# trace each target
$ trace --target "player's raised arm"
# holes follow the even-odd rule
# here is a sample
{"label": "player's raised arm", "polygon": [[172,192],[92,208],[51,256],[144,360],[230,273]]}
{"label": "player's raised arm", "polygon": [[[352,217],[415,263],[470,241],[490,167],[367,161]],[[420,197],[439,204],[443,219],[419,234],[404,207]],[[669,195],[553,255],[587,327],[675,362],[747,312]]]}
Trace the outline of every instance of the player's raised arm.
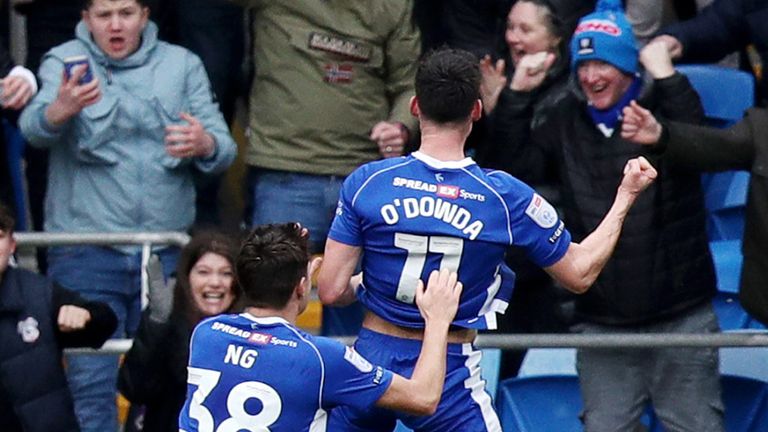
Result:
{"label": "player's raised arm", "polygon": [[657,176],[657,171],[643,156],[627,161],[624,171],[624,176],[618,190],[613,204],[599,226],[580,243],[571,243],[563,259],[544,269],[566,288],[577,293],[582,293],[588,290],[604,267],[614,250],[620,235],[626,216],[639,194],[651,184]]}
{"label": "player's raised arm", "polygon": [[422,348],[412,376],[410,380],[394,373],[391,385],[375,405],[384,408],[404,411],[417,415],[431,415],[436,411],[442,393],[446,370],[447,335],[450,325],[456,314],[463,284],[457,281],[457,274],[444,269],[439,272],[434,270],[430,275],[426,289],[420,280],[416,293],[416,303],[425,321],[425,327]]}

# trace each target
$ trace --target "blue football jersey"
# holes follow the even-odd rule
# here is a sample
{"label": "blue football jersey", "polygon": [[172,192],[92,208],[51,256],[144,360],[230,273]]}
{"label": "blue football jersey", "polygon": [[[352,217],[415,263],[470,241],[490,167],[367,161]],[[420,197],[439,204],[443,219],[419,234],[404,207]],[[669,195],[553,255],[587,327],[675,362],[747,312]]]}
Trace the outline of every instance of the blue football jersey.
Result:
{"label": "blue football jersey", "polygon": [[457,272],[464,287],[454,325],[472,328],[496,328],[496,313],[503,313],[507,306],[512,284],[504,284],[499,270],[507,247],[513,245],[523,248],[532,261],[542,267],[552,265],[563,257],[572,239],[554,208],[531,188],[505,172],[481,169],[469,158],[460,161],[442,162],[417,151],[409,156],[378,161],[362,165],[345,180],[329,237],[342,243],[363,248],[363,282],[358,291],[358,298],[372,312],[395,324],[410,327],[423,327],[423,321],[415,304],[415,290],[418,279],[426,281],[432,270],[447,268]]}
{"label": "blue football jersey", "polygon": [[342,404],[363,408],[371,407],[383,394],[391,383],[392,373],[380,367],[373,366],[353,350],[331,339],[311,336],[280,318],[257,318],[247,314],[234,315],[222,315],[205,320],[195,328],[190,345],[187,397],[179,418],[179,427],[181,431],[218,432],[259,431],[326,431],[327,410]]}

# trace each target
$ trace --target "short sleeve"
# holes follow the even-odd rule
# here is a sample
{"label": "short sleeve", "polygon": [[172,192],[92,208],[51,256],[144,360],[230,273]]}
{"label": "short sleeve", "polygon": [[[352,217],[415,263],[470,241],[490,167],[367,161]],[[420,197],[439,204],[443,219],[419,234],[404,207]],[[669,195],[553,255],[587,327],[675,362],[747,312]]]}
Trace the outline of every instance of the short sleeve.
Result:
{"label": "short sleeve", "polygon": [[323,408],[329,409],[339,405],[348,405],[358,408],[370,408],[379,400],[389,387],[392,381],[393,373],[379,366],[372,365],[352,348],[343,345],[333,340],[321,341],[317,345],[322,357],[326,375],[323,392]]}
{"label": "short sleeve", "polygon": [[362,246],[362,237],[361,220],[353,205],[354,198],[363,185],[363,178],[362,169],[360,168],[347,177],[342,186],[338,202],[335,216],[330,229],[328,237],[332,239],[351,246]]}
{"label": "short sleeve", "polygon": [[555,208],[544,198],[527,185],[515,179],[515,184],[508,200],[513,234],[513,244],[522,248],[530,259],[540,267],[547,267],[559,261],[565,254],[571,242],[571,235],[566,229]]}

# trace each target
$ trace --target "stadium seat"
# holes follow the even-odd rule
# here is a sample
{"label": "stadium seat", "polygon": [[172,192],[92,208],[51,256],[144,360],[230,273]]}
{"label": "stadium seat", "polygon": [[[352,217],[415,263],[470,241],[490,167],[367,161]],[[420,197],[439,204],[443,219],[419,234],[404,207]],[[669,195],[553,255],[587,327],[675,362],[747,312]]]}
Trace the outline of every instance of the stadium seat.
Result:
{"label": "stadium seat", "polygon": [[718,291],[726,293],[738,294],[743,257],[741,248],[742,244],[741,240],[721,240],[710,242],[710,250],[713,257],[718,283]]}
{"label": "stadium seat", "polygon": [[486,391],[490,394],[492,399],[496,399],[500,370],[501,354],[501,350],[496,348],[482,349],[482,359],[480,363],[482,371],[482,377],[486,382]]}
{"label": "stadium seat", "polygon": [[748,329],[762,329],[766,327],[751,317],[741,306],[738,297],[740,279],[743,257],[741,249],[742,240],[721,240],[709,242],[715,266],[718,286],[718,292],[713,300],[715,311],[718,317],[721,329],[725,330]]}
{"label": "stadium seat", "polygon": [[[718,127],[726,127],[743,118],[745,111],[754,105],[754,92],[755,86],[753,76],[743,71],[712,65],[679,65],[675,68],[687,77],[700,96],[707,120],[710,125]],[[746,201],[746,190],[749,174],[742,171],[733,171],[715,174],[705,174],[702,178],[709,217],[707,223],[710,240],[740,240],[743,233],[744,206]]]}
{"label": "stadium seat", "polygon": [[[573,375],[543,375],[537,376],[520,377],[505,380],[500,383],[498,397],[497,408],[503,431],[508,432],[540,432],[547,431],[570,432],[582,432],[583,428],[579,416],[583,407],[577,376]],[[655,428],[655,420],[649,407],[641,418],[641,422],[651,429]]]}
{"label": "stadium seat", "polygon": [[576,375],[576,348],[532,348],[527,351],[518,372],[517,377],[523,377],[549,375]]}
{"label": "stadium seat", "polygon": [[[720,349],[720,372],[722,375],[739,376],[759,380],[768,383],[768,347],[724,347]],[[761,331],[754,329],[748,330],[737,330],[734,332],[750,332]],[[768,331],[762,330],[767,333]]]}
{"label": "stadium seat", "polygon": [[768,431],[768,383],[753,379],[735,376],[723,375],[721,381],[723,402],[725,406],[725,418],[726,432],[763,432]]}
{"label": "stadium seat", "polygon": [[692,85],[700,96],[705,113],[710,122],[723,122],[718,126],[726,126],[737,121],[742,118],[746,110],[754,105],[754,93],[755,85],[753,76],[745,72],[736,69],[706,64],[682,64],[676,66],[677,71],[687,76]]}
{"label": "stadium seat", "polygon": [[502,428],[506,432],[535,432],[542,431],[579,432],[583,430],[579,417],[582,406],[582,402],[576,375],[547,375],[508,379],[501,382],[499,390],[497,408]]}

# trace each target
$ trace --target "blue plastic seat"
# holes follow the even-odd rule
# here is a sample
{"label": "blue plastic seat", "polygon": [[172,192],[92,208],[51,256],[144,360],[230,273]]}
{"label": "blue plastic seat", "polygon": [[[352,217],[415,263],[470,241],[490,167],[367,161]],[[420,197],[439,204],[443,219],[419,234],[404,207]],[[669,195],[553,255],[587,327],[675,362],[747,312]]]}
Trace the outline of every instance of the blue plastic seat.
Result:
{"label": "blue plastic seat", "polygon": [[[547,431],[570,432],[582,432],[583,428],[578,417],[583,407],[576,376],[561,376],[551,375],[535,377],[516,378],[503,381],[500,385],[498,410],[503,430],[507,432],[540,432]],[[723,375],[721,378],[723,403],[725,407],[725,423],[727,432],[768,432],[768,383],[759,380],[737,376]],[[650,431],[661,432],[665,430],[661,424],[649,410],[643,416],[641,421]]]}
{"label": "blue plastic seat", "polygon": [[532,348],[527,350],[524,358],[518,371],[517,377],[523,377],[549,375],[576,375],[576,348]]}
{"label": "blue plastic seat", "polygon": [[[754,96],[755,86],[753,76],[743,71],[712,65],[679,65],[675,68],[687,77],[700,96],[707,121],[710,125],[718,127],[727,127],[743,118],[745,111],[754,105]],[[709,214],[707,224],[710,240],[736,240],[742,238],[744,225],[744,210],[749,173],[742,171],[732,171],[721,173],[702,175],[706,204]]]}
{"label": "blue plastic seat", "polygon": [[725,406],[725,423],[727,432],[763,432],[768,431],[768,383],[753,379],[735,376],[723,375],[721,378],[723,402]]}
{"label": "blue plastic seat", "polygon": [[499,389],[497,408],[502,428],[506,432],[534,432],[543,431],[576,432],[583,431],[579,416],[583,404],[579,390],[578,381],[576,375],[548,375],[509,379],[502,382]]}
{"label": "blue plastic seat", "polygon": [[709,64],[683,64],[675,66],[678,71],[687,76],[692,85],[700,96],[706,117],[713,123],[720,122],[719,126],[726,126],[742,118],[746,110],[754,105],[754,99],[755,85],[753,76],[743,71]]}
{"label": "blue plastic seat", "polygon": [[[508,379],[500,382],[497,404],[497,409],[502,427],[505,432],[547,432],[551,431],[564,432],[580,432],[584,430],[579,417],[583,406],[577,375],[542,375]],[[650,405],[641,418],[641,422],[650,429],[656,428]]]}
{"label": "blue plastic seat", "polygon": [[[737,376],[754,379],[768,383],[768,347],[724,347],[720,349],[720,373],[724,375]],[[750,332],[761,331],[756,329],[751,329],[747,330],[738,330],[735,332],[743,332],[748,331]]]}

